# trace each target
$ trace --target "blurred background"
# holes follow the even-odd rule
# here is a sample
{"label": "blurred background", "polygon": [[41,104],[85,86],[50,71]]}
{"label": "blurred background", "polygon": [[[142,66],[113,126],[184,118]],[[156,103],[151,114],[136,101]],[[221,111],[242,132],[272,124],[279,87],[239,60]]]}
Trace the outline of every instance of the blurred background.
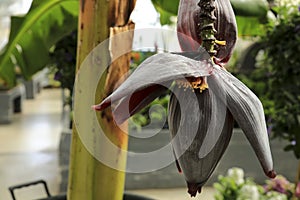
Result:
{"label": "blurred background", "polygon": [[[75,76],[77,38],[77,22],[78,12],[76,5],[71,5],[62,12],[55,9],[50,17],[38,16],[30,28],[23,32],[22,24],[28,16],[32,0],[0,0],[0,7],[0,162],[0,199],[12,199],[8,187],[29,183],[41,179],[46,181],[52,195],[66,194],[67,190],[71,139],[72,132],[73,88]],[[248,86],[260,99],[264,106],[275,168],[280,176],[272,181],[266,178],[252,149],[239,127],[235,124],[234,133],[228,148],[212,176],[196,199],[216,200],[249,199],[297,199],[300,195],[300,169],[298,161],[300,157],[300,84],[299,80],[300,66],[300,1],[279,0],[275,1],[257,0],[253,1],[231,0],[235,12],[239,30],[237,45],[231,59],[226,68]],[[164,0],[137,0],[136,6],[130,17],[136,23],[129,70],[133,70],[148,57],[157,53],[181,51],[178,43],[176,30],[177,16],[178,0],[169,5],[163,4]],[[165,93],[129,120],[129,135],[144,135],[140,138],[130,137],[128,150],[136,152],[148,152],[168,144],[170,139],[166,117],[169,94]],[[175,162],[168,166],[153,172],[137,174],[126,173],[125,191],[155,199],[163,200],[190,199],[183,176],[178,172]],[[44,188],[35,185],[16,190],[17,200],[45,198]],[[16,51],[9,48],[15,41]],[[52,22],[53,16],[57,16],[57,21]],[[66,24],[62,24],[56,23],[65,20]],[[156,133],[153,137],[153,129]],[[8,62],[5,58],[10,58]]]}

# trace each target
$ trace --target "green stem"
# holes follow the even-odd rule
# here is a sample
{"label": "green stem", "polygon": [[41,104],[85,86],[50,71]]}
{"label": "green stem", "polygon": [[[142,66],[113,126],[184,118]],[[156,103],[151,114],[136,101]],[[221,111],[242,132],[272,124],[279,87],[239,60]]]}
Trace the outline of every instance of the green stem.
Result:
{"label": "green stem", "polygon": [[210,55],[212,57],[216,55],[215,44],[216,37],[214,36],[216,32],[217,32],[214,27],[214,23],[216,20],[216,18],[214,14],[215,8],[215,0],[202,0],[198,2],[198,6],[200,7],[200,12],[198,16],[200,20],[201,23],[197,25],[199,25],[199,31],[198,31],[202,40],[202,45],[207,51]]}

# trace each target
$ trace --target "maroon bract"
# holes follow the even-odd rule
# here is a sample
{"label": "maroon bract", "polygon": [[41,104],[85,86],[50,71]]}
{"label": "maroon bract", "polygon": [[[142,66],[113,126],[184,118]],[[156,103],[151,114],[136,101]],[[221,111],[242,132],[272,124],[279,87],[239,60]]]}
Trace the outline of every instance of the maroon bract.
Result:
{"label": "maroon bract", "polygon": [[[231,56],[236,42],[237,36],[237,27],[234,13],[231,5],[229,0],[216,0],[215,3],[216,8],[214,13],[216,17],[216,21],[214,26],[217,31],[215,35],[216,39],[222,41],[226,41],[226,45],[217,45],[217,54],[214,58],[216,64],[222,65],[228,62]],[[199,18],[200,8],[198,5],[199,0],[181,0],[179,6],[177,28],[178,34],[178,38],[182,51],[196,51],[202,43],[200,36],[200,28],[202,23]]]}
{"label": "maroon bract", "polygon": [[[167,89],[175,80],[175,87],[169,103],[169,110],[168,119],[171,133],[173,137],[179,135],[172,143],[175,154],[187,182],[190,195],[195,196],[197,191],[201,191],[201,188],[209,178],[225,150],[232,134],[233,119],[235,119],[245,133],[255,152],[267,176],[274,177],[273,164],[266,127],[263,108],[258,98],[245,85],[224,69],[219,66],[212,63],[210,59],[205,59],[198,61],[183,56],[166,53],[162,53],[153,56],[145,60],[124,82],[120,87],[98,105],[92,106],[96,110],[102,110],[115,103],[114,115],[117,123],[121,123],[160,95],[162,89]],[[206,83],[210,89],[205,89]],[[178,103],[180,98],[183,103]],[[207,58],[204,54],[201,58]],[[194,94],[197,98],[191,98]]]}
{"label": "maroon bract", "polygon": [[116,107],[114,112],[116,123],[122,123],[131,116],[151,102],[163,92],[168,89],[173,81],[179,79],[183,79],[186,77],[204,77],[209,75],[213,69],[213,65],[210,59],[198,61],[179,55],[167,53],[162,54],[157,54],[150,57],[140,64],[140,65],[130,76],[127,80],[108,97],[99,104],[93,107],[97,110],[102,110],[114,103],[120,101]]}

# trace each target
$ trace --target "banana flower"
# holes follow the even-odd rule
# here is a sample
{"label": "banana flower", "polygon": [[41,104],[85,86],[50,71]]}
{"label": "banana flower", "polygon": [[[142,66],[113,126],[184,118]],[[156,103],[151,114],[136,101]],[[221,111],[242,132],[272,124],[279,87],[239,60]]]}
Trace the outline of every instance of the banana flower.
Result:
{"label": "banana flower", "polygon": [[263,107],[257,96],[240,81],[227,71],[223,66],[230,58],[236,39],[236,25],[234,15],[229,0],[216,0],[216,8],[215,12],[217,19],[214,25],[217,31],[216,39],[226,41],[226,45],[220,45],[213,59],[200,44],[202,40],[198,37],[197,30],[198,22],[199,8],[196,0],[181,0],[178,15],[178,36],[181,47],[184,51],[180,53],[163,53],[152,56],[147,59],[110,95],[99,104],[92,107],[96,110],[101,111],[110,106],[114,107],[113,112],[116,123],[120,124],[147,105],[171,87],[172,92],[169,104],[168,119],[169,127],[172,138],[172,144],[178,169],[183,172],[190,195],[195,197],[210,177],[222,156],[228,145],[232,134],[234,119],[238,123],[252,146],[265,173],[269,178],[274,178],[276,174],[273,169],[273,163],[266,126]]}

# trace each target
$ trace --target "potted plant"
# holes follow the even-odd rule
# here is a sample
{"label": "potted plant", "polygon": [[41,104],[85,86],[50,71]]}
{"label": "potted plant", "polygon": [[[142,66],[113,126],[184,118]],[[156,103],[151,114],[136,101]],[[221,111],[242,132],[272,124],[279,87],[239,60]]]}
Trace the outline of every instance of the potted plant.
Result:
{"label": "potted plant", "polygon": [[[12,102],[15,98],[15,93],[19,93],[18,97],[22,96],[20,87],[25,87],[23,86],[19,86],[18,77],[19,76],[28,80],[36,73],[45,67],[49,60],[49,50],[55,43],[65,35],[69,33],[77,27],[77,19],[78,13],[77,9],[78,3],[76,0],[68,1],[64,0],[60,1],[40,1],[34,0],[30,9],[25,16],[13,16],[11,19],[11,26],[9,38],[7,45],[2,50],[0,54],[0,88],[2,96],[8,96],[12,94],[10,97],[4,97],[0,99],[7,98],[9,103],[3,103],[4,107],[0,109],[7,115],[3,118],[10,122],[13,107]],[[16,91],[12,88],[17,87]],[[55,28],[55,34],[52,32]]]}

